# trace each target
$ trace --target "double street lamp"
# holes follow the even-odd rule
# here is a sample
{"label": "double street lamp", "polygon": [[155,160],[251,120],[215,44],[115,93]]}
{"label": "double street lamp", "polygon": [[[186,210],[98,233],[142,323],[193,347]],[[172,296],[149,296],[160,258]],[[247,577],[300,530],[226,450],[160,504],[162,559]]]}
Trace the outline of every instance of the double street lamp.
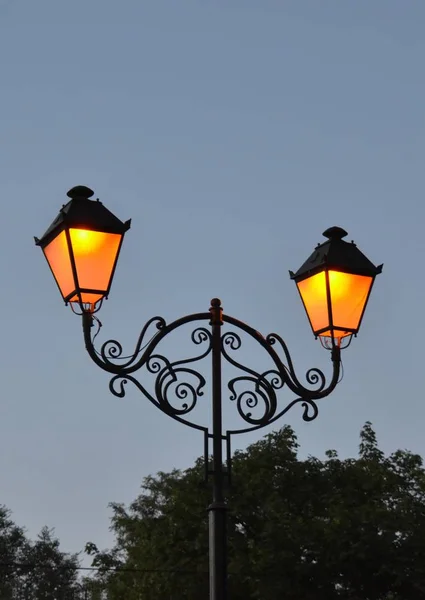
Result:
{"label": "double street lamp", "polygon": [[[226,522],[225,479],[230,478],[231,460],[231,436],[265,427],[278,419],[295,405],[302,404],[304,421],[312,421],[318,414],[317,401],[331,393],[337,385],[340,376],[341,352],[358,333],[375,278],[382,271],[382,265],[376,266],[354,245],[343,240],[347,233],[339,227],[331,227],[322,234],[328,239],[317,246],[298,271],[289,273],[296,284],[314,334],[331,353],[333,372],[328,384],[321,369],[313,368],[306,373],[306,386],[297,377],[287,345],[278,334],[272,333],[265,337],[248,325],[224,313],[219,298],[212,299],[209,311],[187,315],[169,324],[160,316],[152,317],[141,330],[133,355],[123,358],[123,348],[117,340],[108,340],[97,350],[94,345],[93,330],[101,326],[96,314],[109,294],[124,236],[130,226],[130,221],[122,222],[98,200],[91,200],[95,192],[84,186],[76,186],[68,192],[69,201],[60,209],[59,214],[41,238],[35,238],[36,244],[42,248],[63,299],[81,317],[86,348],[93,361],[112,376],[109,386],[111,392],[118,397],[125,396],[125,384],[130,381],[160,410],[180,422],[203,432],[204,437],[205,477],[212,480],[212,501],[209,507],[209,548],[210,600],[227,600]],[[190,338],[199,351],[187,358],[172,361],[160,352],[160,346],[165,337],[182,326],[195,323]],[[267,355],[271,366],[268,370],[259,372],[238,361],[236,352],[242,347],[242,333],[258,343]],[[207,357],[211,358],[212,370],[211,383],[212,425],[206,426],[195,419],[197,402],[204,394],[207,381],[196,365]],[[235,403],[241,420],[241,428],[228,430],[223,425],[222,397],[224,382],[227,386],[228,398]],[[143,368],[154,377],[153,391],[135,377],[135,373]],[[295,398],[284,406],[278,402],[278,391],[287,386]],[[238,374],[223,381],[223,363],[229,363]],[[208,461],[212,443],[212,464]]]}

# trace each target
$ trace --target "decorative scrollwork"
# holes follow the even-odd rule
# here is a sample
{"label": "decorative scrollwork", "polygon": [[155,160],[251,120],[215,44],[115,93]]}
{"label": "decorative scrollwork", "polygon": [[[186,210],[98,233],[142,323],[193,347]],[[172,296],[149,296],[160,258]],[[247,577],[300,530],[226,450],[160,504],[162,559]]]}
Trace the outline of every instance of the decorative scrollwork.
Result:
{"label": "decorative scrollwork", "polygon": [[[228,382],[228,387],[231,393],[230,400],[236,402],[238,412],[244,421],[254,426],[262,426],[272,421],[276,413],[277,407],[277,399],[275,390],[282,388],[285,382],[280,372],[276,370],[270,370],[263,373],[259,373],[238,362],[234,357],[229,355],[228,348],[234,351],[240,350],[242,343],[241,337],[233,331],[225,333],[222,337],[222,353],[224,357],[228,362],[239,370],[244,371],[247,375],[235,377]],[[238,393],[236,387],[242,384],[247,385],[254,389],[244,389]],[[258,408],[256,416],[253,411]]]}
{"label": "decorative scrollwork", "polygon": [[[126,360],[128,361],[118,366],[122,369],[128,368],[135,362],[142,350],[146,335],[151,327],[154,323],[158,332],[166,326],[166,321],[161,317],[154,317],[147,322],[140,333],[134,352],[129,357],[122,357],[123,348],[120,342],[114,339],[108,340],[102,344],[100,351],[100,355],[105,364],[112,366],[116,366],[115,360]],[[157,335],[156,331],[148,342],[148,343]]]}
{"label": "decorative scrollwork", "polygon": [[[302,417],[304,421],[309,422],[314,420],[318,415],[318,409],[317,405],[313,400],[309,400],[299,399],[302,403],[302,406],[304,409],[303,417]],[[310,411],[311,408],[311,413]]]}
{"label": "decorative scrollwork", "polygon": [[[166,357],[159,355],[153,355],[147,360],[146,367],[149,372],[157,375],[155,382],[155,396],[160,407],[165,412],[171,415],[184,415],[189,413],[196,405],[198,397],[202,396],[206,381],[204,377],[195,370],[185,367],[180,366],[182,361],[171,363]],[[180,407],[176,407],[173,403],[172,397],[180,401],[183,401]],[[182,377],[189,377],[193,381],[181,380]]]}
{"label": "decorative scrollwork", "polygon": [[[231,433],[241,433],[273,423],[299,403],[303,408],[302,420],[313,421],[318,416],[318,407],[315,401],[329,394],[336,385],[339,371],[339,356],[335,356],[333,377],[326,389],[326,378],[320,369],[312,368],[307,371],[306,376],[307,387],[300,382],[295,372],[292,360],[285,342],[276,334],[270,334],[265,338],[255,330],[231,317],[224,317],[224,319],[253,338],[266,350],[274,364],[275,368],[265,372],[259,373],[237,361],[232,351],[240,350],[242,346],[242,340],[239,332],[231,331],[224,333],[222,337],[222,356],[233,366],[246,374],[231,379],[228,384],[230,392],[230,400],[235,401],[240,417],[251,426],[243,429],[231,430]],[[277,391],[286,386],[298,397],[278,410]],[[283,351],[286,360],[283,362],[273,347],[277,342]]]}
{"label": "decorative scrollwork", "polygon": [[228,332],[227,332],[222,336],[222,340],[223,348],[226,346],[229,346],[231,350],[237,350],[241,348],[242,344],[241,338],[239,335],[232,331]]}
{"label": "decorative scrollwork", "polygon": [[318,385],[316,389],[319,392],[323,390],[326,384],[326,379],[323,373],[320,369],[316,368],[312,368],[307,371],[306,376],[307,381],[310,385],[314,386]]}
{"label": "decorative scrollwork", "polygon": [[110,359],[118,359],[122,356],[123,349],[122,345],[116,340],[111,339],[104,342],[101,348],[100,353],[103,360],[107,361]]}
{"label": "decorative scrollwork", "polygon": [[310,390],[301,384],[297,377],[289,351],[285,342],[280,336],[274,333],[270,333],[266,338],[266,341],[273,347],[277,342],[284,351],[286,365],[282,364],[287,373],[288,376],[291,380],[298,391],[296,392],[308,397],[309,394],[314,394],[321,393],[324,389],[326,385],[326,380],[325,376],[321,370],[317,368],[312,368],[307,371],[306,376],[307,383],[315,388]]}
{"label": "decorative scrollwork", "polygon": [[[168,331],[164,319],[157,317],[148,322],[139,337],[135,352],[128,362],[118,366],[110,360],[112,356],[115,360],[122,355],[122,345],[113,339],[104,343],[99,353],[108,371],[112,363],[115,373],[109,384],[110,391],[116,396],[122,399],[125,395],[127,382],[131,382],[156,406],[167,414],[180,421],[199,429],[206,429],[202,426],[188,421],[184,418],[195,408],[198,398],[203,397],[206,384],[205,377],[189,365],[205,358],[212,351],[212,340],[211,333],[206,327],[198,327],[192,331],[190,338],[193,344],[201,348],[202,352],[189,358],[172,362],[164,355],[152,352],[161,340],[154,336],[148,344],[147,348],[141,358],[135,363],[138,354],[143,350],[142,343],[148,329],[154,322],[164,336]],[[153,388],[154,392],[150,393],[146,387],[131,374],[135,370],[135,366],[140,369],[139,363],[146,367],[147,372],[154,375]],[[168,328],[172,331],[173,323]]]}
{"label": "decorative scrollwork", "polygon": [[[121,375],[116,375],[112,377],[109,383],[109,388],[112,394],[120,398],[124,398],[126,393],[125,386],[128,381],[126,377]],[[118,384],[118,387],[115,385]]]}
{"label": "decorative scrollwork", "polygon": [[199,345],[207,341],[209,342],[208,350],[208,354],[211,349],[211,332],[207,329],[203,327],[198,327],[192,332],[191,337],[192,340],[194,344]]}
{"label": "decorative scrollwork", "polygon": [[[231,401],[236,401],[238,413],[245,421],[253,425],[266,424],[272,419],[276,412],[277,406],[277,401],[275,388],[282,387],[283,383],[279,378],[278,372],[270,383],[262,374],[255,377],[248,376],[236,377],[229,381],[228,386],[231,393],[230,398]],[[254,389],[237,392],[235,387],[241,383],[251,385]],[[254,416],[253,409],[259,408],[259,416]]]}
{"label": "decorative scrollwork", "polygon": [[[211,313],[197,313],[167,324],[162,317],[155,317],[149,320],[141,331],[132,355],[124,358],[122,345],[117,340],[108,340],[101,347],[99,353],[95,350],[91,333],[93,317],[83,314],[83,326],[87,349],[94,362],[113,375],[109,385],[111,393],[120,398],[125,396],[127,382],[131,382],[157,407],[175,419],[203,431],[208,436],[208,428],[193,421],[193,412],[199,399],[205,395],[206,379],[194,366],[212,353],[220,353],[223,358],[237,373],[227,381],[230,401],[234,402],[239,415],[245,423],[243,428],[228,430],[227,435],[254,430],[274,422],[296,405],[301,405],[303,409],[302,418],[306,421],[313,421],[318,415],[317,400],[329,394],[337,384],[340,368],[339,354],[334,353],[332,357],[334,368],[332,378],[327,387],[324,372],[314,367],[306,372],[306,385],[302,384],[297,377],[289,351],[282,338],[274,332],[265,337],[247,325],[227,315],[222,315],[224,323],[234,328],[220,334],[220,330],[203,326],[198,326],[190,333],[190,340],[200,350],[189,358],[171,361],[168,357],[156,350],[163,339],[174,330],[195,321],[211,321]],[[238,351],[242,349],[243,341],[240,332],[244,333],[264,349],[273,366],[269,370],[258,372],[237,360]],[[278,404],[278,392],[285,387],[292,391],[296,397],[281,408]],[[151,377],[152,392],[132,375],[143,367]],[[283,360],[279,357],[276,347],[283,353]],[[157,329],[152,336],[148,335],[153,328]]]}

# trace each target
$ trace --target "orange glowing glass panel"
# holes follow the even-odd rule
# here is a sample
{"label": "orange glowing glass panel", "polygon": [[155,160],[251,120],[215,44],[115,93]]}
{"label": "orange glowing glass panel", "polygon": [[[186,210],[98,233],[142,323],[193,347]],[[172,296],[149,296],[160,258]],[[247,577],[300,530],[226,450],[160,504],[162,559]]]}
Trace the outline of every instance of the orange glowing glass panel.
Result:
{"label": "orange glowing glass panel", "polygon": [[78,280],[78,287],[98,291],[104,293],[82,293],[82,302],[94,303],[104,296],[108,289],[120,244],[122,235],[79,229],[70,228],[69,233],[74,256]]}
{"label": "orange glowing glass panel", "polygon": [[44,249],[44,253],[64,298],[75,290],[75,284],[71,264],[66,236],[65,232],[63,230],[59,235],[52,240]]}
{"label": "orange glowing glass panel", "polygon": [[[329,281],[333,323],[334,327],[354,330],[358,329],[363,310],[368,297],[373,278],[371,277],[333,271],[329,271]],[[313,330],[317,331],[330,326],[329,319],[325,272],[321,272],[298,283],[298,287],[305,305]],[[343,337],[350,332],[334,331],[334,337]],[[327,331],[319,335],[329,336],[331,331]]]}
{"label": "orange glowing glass panel", "polygon": [[359,326],[360,321],[369,293],[373,278],[367,276],[355,275],[333,271],[329,271],[329,279],[332,307],[333,325],[338,327],[357,330]]}
{"label": "orange glowing glass panel", "polygon": [[326,281],[325,272],[321,272],[297,283],[298,288],[305,306],[313,331],[317,331],[329,326],[329,318],[327,297],[326,290]]}
{"label": "orange glowing glass panel", "polygon": [[[82,292],[81,295],[82,303],[85,304],[93,306],[101,299],[106,295],[103,293],[94,293]],[[68,302],[74,302],[79,303],[80,299],[79,294],[76,294],[70,298]]]}

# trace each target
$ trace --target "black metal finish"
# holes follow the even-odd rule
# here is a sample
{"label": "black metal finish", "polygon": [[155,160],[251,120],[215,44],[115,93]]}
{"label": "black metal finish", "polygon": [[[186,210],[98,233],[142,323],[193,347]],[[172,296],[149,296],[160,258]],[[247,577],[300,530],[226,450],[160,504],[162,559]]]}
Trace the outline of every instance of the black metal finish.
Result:
{"label": "black metal finish", "polygon": [[212,486],[213,496],[211,505],[208,507],[210,536],[209,545],[210,600],[227,600],[226,515],[227,508],[224,497],[223,448],[222,421],[222,374],[221,357],[222,353],[221,340],[222,314],[221,301],[216,298],[211,301],[210,311],[211,315],[212,343],[212,424],[213,458]]}
{"label": "black metal finish", "polygon": [[[197,355],[173,362],[165,356],[156,352],[156,348],[167,335],[186,324],[211,320],[210,312],[192,314],[167,324],[163,318],[158,316],[149,320],[142,329],[133,354],[123,359],[123,349],[119,341],[111,339],[103,343],[99,351],[95,349],[91,332],[97,320],[91,313],[85,312],[82,316],[86,349],[94,362],[100,367],[113,375],[109,386],[112,393],[121,398],[125,396],[125,385],[129,382],[133,383],[155,406],[175,419],[199,430],[206,431],[206,426],[188,418],[196,406],[198,399],[203,396],[206,383],[205,376],[190,366],[207,358],[212,351],[212,332],[204,326],[197,326],[191,333],[191,341],[202,349]],[[340,372],[340,350],[336,347],[332,350],[333,373],[328,386],[323,371],[316,368],[308,369],[306,376],[308,387],[302,384],[297,376],[286,344],[278,334],[273,333],[265,337],[248,325],[226,314],[221,314],[223,323],[243,332],[259,343],[270,357],[273,368],[260,373],[236,360],[234,353],[242,347],[242,338],[238,332],[231,330],[221,334],[221,354],[224,359],[243,374],[228,380],[229,400],[234,401],[239,415],[244,422],[243,428],[228,430],[226,434],[237,434],[261,428],[272,423],[298,403],[304,408],[303,420],[312,421],[319,414],[316,401],[329,395],[337,385]],[[150,373],[156,375],[153,394],[132,374],[144,367]],[[285,386],[297,397],[285,406],[279,407],[276,392]],[[284,357],[282,361],[275,346]],[[239,390],[244,383],[247,388]],[[252,414],[254,409],[258,409],[256,415]],[[154,327],[158,330],[152,334]]]}
{"label": "black metal finish", "polygon": [[[324,333],[330,330],[331,336],[325,341],[320,337],[323,346],[333,348],[337,343],[341,345],[341,338],[336,342],[334,332],[343,332],[348,339],[345,346],[349,344],[352,335],[356,336],[361,325],[364,314],[374,283],[376,276],[382,272],[383,265],[376,266],[359,250],[354,242],[348,243],[343,240],[348,233],[343,229],[334,225],[322,233],[328,239],[321,244],[317,245],[314,251],[298,270],[296,273],[289,271],[290,277],[297,283],[320,273],[325,272],[328,316],[328,323],[321,329],[315,329],[301,293],[297,285],[300,297],[316,339]],[[333,318],[331,291],[329,276],[329,271],[336,271],[356,275],[371,277],[371,284],[359,319],[357,328],[349,328],[336,325]]]}
{"label": "black metal finish", "polygon": [[324,270],[332,270],[350,273],[354,275],[362,275],[374,277],[382,272],[383,265],[376,266],[361,252],[353,241],[350,244],[342,239],[348,235],[344,229],[334,226],[326,230],[323,235],[328,238],[325,242],[317,245],[314,251],[310,256],[296,272],[289,271],[291,278],[297,282],[311,276]]}
{"label": "black metal finish", "polygon": [[125,222],[123,222],[104,206],[100,200],[89,200],[94,193],[91,189],[84,186],[76,186],[67,192],[67,196],[71,199],[67,204],[63,205],[55,219],[40,239],[35,237],[35,243],[43,248],[49,244],[61,231],[71,228],[87,229],[93,231],[108,233],[124,234],[131,227],[131,219]]}
{"label": "black metal finish", "polygon": [[[274,422],[296,405],[302,404],[304,421],[311,421],[318,416],[317,401],[329,395],[337,385],[340,373],[340,350],[337,346],[332,349],[333,374],[327,386],[323,371],[316,368],[308,370],[306,376],[307,386],[301,383],[296,374],[288,348],[282,338],[274,332],[265,337],[248,325],[223,313],[220,301],[213,298],[209,312],[188,315],[169,324],[161,317],[154,317],[147,322],[140,333],[134,352],[128,357],[123,357],[123,346],[116,340],[108,340],[96,351],[94,341],[101,325],[96,317],[87,311],[82,314],[84,338],[87,351],[97,365],[112,375],[109,386],[111,392],[121,398],[125,396],[127,382],[133,383],[152,404],[174,419],[204,432],[206,478],[212,476],[213,503],[208,507],[210,528],[210,600],[227,600],[226,551],[226,516],[227,508],[224,495],[224,481],[231,474],[230,447],[231,436],[264,427]],[[173,361],[157,350],[164,338],[174,331],[191,323],[197,323],[189,338],[200,350],[188,358]],[[211,381],[212,415],[212,431],[194,417],[198,400],[204,396],[207,378],[193,366],[205,359],[211,355],[212,374]],[[271,368],[259,373],[236,358],[243,344],[243,334],[257,342],[264,350],[271,363]],[[239,374],[227,380],[228,399],[235,404],[242,425],[223,431],[222,414],[222,387],[223,361]],[[149,390],[133,374],[143,368],[154,377],[153,390]],[[295,396],[288,404],[279,404],[277,392],[286,386]],[[212,470],[209,466],[209,443],[212,439]],[[226,457],[227,469],[223,466],[223,443],[227,449]],[[98,328],[93,336],[92,331],[97,322]]]}
{"label": "black metal finish", "polygon": [[72,199],[89,199],[94,196],[94,191],[92,190],[86,186],[82,185],[78,185],[70,189],[67,193],[67,197],[71,198]]}
{"label": "black metal finish", "polygon": [[[124,223],[110,211],[98,200],[89,200],[95,194],[91,189],[85,186],[76,186],[67,192],[70,201],[61,208],[56,218],[41,238],[34,237],[35,243],[42,248],[46,258],[45,249],[60,233],[65,232],[68,254],[73,277],[74,287],[71,292],[63,297],[65,304],[71,303],[71,307],[76,313],[72,304],[78,304],[82,312],[87,311],[91,312],[100,310],[103,299],[108,297],[125,234],[131,226],[131,219]],[[81,229],[110,234],[117,234],[121,236],[107,290],[87,289],[80,286],[70,234],[70,229]],[[86,305],[82,300],[83,293],[101,294],[102,298],[96,304],[96,308]],[[48,260],[47,262],[60,292],[62,294],[56,275],[53,271]]]}
{"label": "black metal finish", "polygon": [[[306,385],[298,379],[286,344],[279,335],[272,333],[265,337],[248,325],[223,313],[220,300],[213,298],[209,311],[188,315],[168,324],[161,316],[152,317],[143,327],[133,353],[125,357],[119,340],[108,340],[97,350],[93,344],[101,326],[95,314],[100,308],[104,298],[108,296],[125,233],[130,227],[131,221],[122,222],[98,200],[91,200],[95,192],[86,186],[76,186],[67,192],[68,200],[41,239],[35,238],[47,258],[47,246],[59,235],[64,234],[68,252],[67,257],[75,288],[61,297],[76,311],[80,308],[86,349],[93,361],[112,376],[109,383],[110,391],[119,398],[125,397],[127,383],[131,382],[153,404],[170,417],[204,433],[205,479],[212,479],[212,502],[208,508],[210,529],[210,600],[227,600],[226,516],[227,512],[224,483],[231,480],[231,439],[233,435],[255,430],[272,424],[299,403],[303,409],[302,419],[310,422],[318,416],[318,401],[331,393],[339,382],[341,341],[335,342],[333,331],[339,329],[333,322],[329,274],[331,270],[371,277],[370,294],[376,275],[382,271],[382,265],[375,267],[354,244],[345,242],[346,230],[333,226],[323,233],[328,239],[319,245],[298,271],[289,275],[297,282],[325,271],[329,327],[314,332],[316,337],[330,329],[332,336],[329,343],[334,371],[328,384],[322,371],[314,367],[306,372]],[[121,235],[120,241],[108,285],[106,290],[80,288],[77,266],[70,234],[72,228]],[[186,358],[173,360],[159,350],[164,339],[175,331],[192,323],[196,324],[189,337],[196,349]],[[244,336],[261,347],[271,366],[260,372],[238,359],[238,352],[244,344]],[[211,427],[199,420],[196,409],[207,388],[208,377],[199,369],[205,359],[211,360]],[[223,373],[227,376],[227,397],[236,409],[235,415],[239,423],[223,429]],[[134,375],[143,368],[153,381],[150,387]],[[287,387],[295,397],[286,403],[280,399],[280,391]],[[94,304],[86,297],[93,293],[102,297]],[[62,293],[51,263],[50,268]],[[326,348],[329,339],[320,339]],[[212,444],[212,464],[210,460],[210,440]],[[223,465],[223,447],[225,443],[226,451]],[[355,335],[357,330],[343,330]]]}

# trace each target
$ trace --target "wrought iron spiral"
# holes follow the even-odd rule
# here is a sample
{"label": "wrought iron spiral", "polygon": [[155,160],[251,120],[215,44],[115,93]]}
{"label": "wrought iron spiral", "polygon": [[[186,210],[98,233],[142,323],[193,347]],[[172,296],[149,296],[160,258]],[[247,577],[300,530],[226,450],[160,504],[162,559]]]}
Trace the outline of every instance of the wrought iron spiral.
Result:
{"label": "wrought iron spiral", "polygon": [[[230,400],[236,402],[238,412],[242,419],[248,423],[254,425],[265,424],[271,420],[276,412],[277,404],[277,398],[273,386],[259,374],[257,378],[248,376],[237,377],[228,382],[228,386],[231,393]],[[235,387],[242,383],[254,388],[252,389],[244,389],[238,393]],[[259,407],[259,413],[256,417],[252,411]]]}
{"label": "wrought iron spiral", "polygon": [[[318,408],[316,403],[312,400],[309,400],[299,399],[302,400],[302,407],[304,408],[303,417],[302,417],[304,421],[309,422],[314,420],[318,415]],[[311,413],[310,411],[311,408]]]}
{"label": "wrought iron spiral", "polygon": [[134,363],[142,351],[143,347],[146,342],[147,333],[153,324],[158,332],[154,333],[151,339],[161,330],[166,326],[165,320],[161,317],[154,317],[147,322],[140,333],[134,352],[130,356],[124,357],[122,356],[123,348],[120,342],[114,339],[108,340],[102,344],[100,351],[100,355],[105,364],[111,366],[116,366],[115,360],[126,360],[127,362],[120,364],[120,368],[124,369],[127,368]]}
{"label": "wrought iron spiral", "polygon": [[231,332],[226,332],[222,337],[222,343],[223,347],[225,346],[229,346],[232,350],[236,350],[240,349],[242,345],[242,341],[240,336],[233,331],[229,331]]}
{"label": "wrought iron spiral", "polygon": [[118,359],[122,356],[123,348],[120,342],[116,340],[112,339],[104,342],[102,346],[100,352],[102,357],[106,362],[110,359]]}
{"label": "wrought iron spiral", "polygon": [[[247,325],[227,315],[223,315],[224,324],[235,329],[222,332],[219,350],[223,358],[238,374],[228,380],[229,398],[236,406],[238,415],[245,422],[242,428],[229,430],[228,435],[260,428],[274,422],[296,405],[301,404],[303,411],[302,418],[306,421],[313,421],[318,415],[317,400],[329,394],[337,384],[340,364],[334,360],[334,372],[327,389],[325,376],[319,368],[310,368],[305,375],[306,386],[302,384],[297,377],[287,345],[279,335],[273,333],[265,337]],[[210,313],[199,313],[185,317],[167,325],[163,317],[154,317],[147,322],[140,333],[133,353],[128,357],[123,356],[123,347],[119,341],[111,339],[103,343],[99,351],[95,350],[90,332],[91,322],[89,317],[83,317],[84,332],[87,350],[97,364],[113,375],[109,385],[111,393],[120,398],[125,396],[127,382],[131,382],[157,407],[175,419],[191,426],[209,432],[205,426],[193,421],[193,412],[199,399],[205,395],[206,379],[195,367],[212,352],[213,339],[211,329],[204,326],[197,326],[190,334],[190,341],[198,348],[197,353],[185,359],[172,361],[156,350],[163,339],[176,329],[191,322],[210,320]],[[236,359],[243,346],[241,331],[260,345],[269,357],[272,368],[261,373]],[[288,403],[278,406],[278,392],[286,386],[296,397]],[[150,385],[140,382],[133,374],[143,367],[152,376]],[[277,348],[283,356],[283,361],[279,354]]]}
{"label": "wrought iron spiral", "polygon": [[306,396],[313,393],[317,394],[322,392],[326,385],[326,377],[320,369],[316,368],[310,368],[306,374],[306,380],[309,385],[314,387],[314,389],[308,389],[298,380],[288,348],[286,344],[280,336],[274,333],[267,335],[266,341],[272,346],[277,344],[283,349],[286,364],[281,363],[286,371],[288,376],[301,395]]}

